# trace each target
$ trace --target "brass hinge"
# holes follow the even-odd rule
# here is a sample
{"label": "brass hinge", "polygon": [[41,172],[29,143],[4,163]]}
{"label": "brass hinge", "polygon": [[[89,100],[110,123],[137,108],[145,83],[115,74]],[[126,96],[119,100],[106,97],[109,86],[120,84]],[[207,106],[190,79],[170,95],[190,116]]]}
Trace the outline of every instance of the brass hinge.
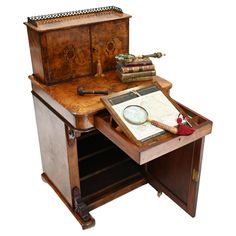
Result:
{"label": "brass hinge", "polygon": [[193,169],[192,176],[192,180],[196,182],[196,184],[199,180],[199,176],[200,177],[199,171],[198,171],[195,169]]}

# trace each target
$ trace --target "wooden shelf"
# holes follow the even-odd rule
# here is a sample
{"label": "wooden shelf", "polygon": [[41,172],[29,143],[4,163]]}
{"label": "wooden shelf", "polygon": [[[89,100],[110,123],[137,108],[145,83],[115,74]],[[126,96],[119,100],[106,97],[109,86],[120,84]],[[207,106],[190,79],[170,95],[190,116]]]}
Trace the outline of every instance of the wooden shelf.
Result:
{"label": "wooden shelf", "polygon": [[85,197],[83,197],[83,201],[89,206],[90,210],[91,210],[101,205],[105,204],[105,203],[114,199],[134,189],[147,183],[146,179],[144,178],[140,172],[134,174],[120,180],[96,192]]}
{"label": "wooden shelf", "polygon": [[127,159],[125,159],[121,161],[105,167],[89,174],[85,176],[80,178],[81,181],[83,181],[92,177],[101,173],[109,170],[110,169],[115,168],[120,165],[124,164],[126,162],[130,160]]}
{"label": "wooden shelf", "polygon": [[105,171],[100,172],[99,174],[93,175],[89,178],[84,179],[86,180],[81,181],[81,193],[82,197],[87,197],[102,191],[108,187],[108,188],[120,182],[121,181],[125,180],[127,178],[136,174],[140,174],[140,167],[131,160],[130,160],[123,162],[122,165],[116,165],[112,168],[110,168]]}
{"label": "wooden shelf", "polygon": [[78,161],[81,162],[86,160],[92,157],[103,153],[111,150],[114,149],[114,145],[110,145],[112,146],[105,147],[90,153],[81,157],[80,157]]}
{"label": "wooden shelf", "polygon": [[100,153],[100,151],[97,155],[91,156],[90,157],[90,158],[83,159],[85,160],[79,162],[80,178],[82,179],[86,176],[90,175],[96,172],[98,172],[104,169],[110,168],[110,166],[112,166],[120,162],[122,162],[129,159],[126,154],[122,151],[115,147],[111,148],[113,149],[107,149],[109,150]]}
{"label": "wooden shelf", "polygon": [[102,134],[99,132],[93,132],[93,134],[84,134],[84,135],[77,139],[78,153],[78,157],[79,161],[81,158],[83,159],[87,158],[84,156],[88,156],[88,157],[93,155],[93,153],[96,154],[96,152],[107,148],[108,147],[114,146],[114,144],[107,138]]}

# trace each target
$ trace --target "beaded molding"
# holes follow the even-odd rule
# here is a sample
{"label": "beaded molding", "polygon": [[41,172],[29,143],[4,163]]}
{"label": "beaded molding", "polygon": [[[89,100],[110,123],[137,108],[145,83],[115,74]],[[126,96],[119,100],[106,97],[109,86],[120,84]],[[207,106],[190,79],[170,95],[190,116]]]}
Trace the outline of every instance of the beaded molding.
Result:
{"label": "beaded molding", "polygon": [[54,19],[63,17],[74,16],[89,14],[94,13],[99,13],[109,11],[115,11],[121,13],[123,13],[122,9],[118,7],[112,6],[106,6],[108,7],[103,7],[87,9],[73,11],[57,13],[44,15],[32,16],[27,18],[29,22],[35,25],[37,25],[37,21]]}

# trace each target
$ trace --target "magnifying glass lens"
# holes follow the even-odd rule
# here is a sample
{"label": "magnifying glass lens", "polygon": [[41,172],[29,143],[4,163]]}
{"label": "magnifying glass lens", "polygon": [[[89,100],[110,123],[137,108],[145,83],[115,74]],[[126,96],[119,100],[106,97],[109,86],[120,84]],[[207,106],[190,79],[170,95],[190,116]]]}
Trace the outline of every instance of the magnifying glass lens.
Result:
{"label": "magnifying glass lens", "polygon": [[123,112],[123,115],[125,119],[129,122],[133,124],[137,124],[138,125],[142,124],[146,122],[148,118],[148,114],[146,110],[143,108],[139,106],[135,105],[131,105],[131,106],[126,107]]}

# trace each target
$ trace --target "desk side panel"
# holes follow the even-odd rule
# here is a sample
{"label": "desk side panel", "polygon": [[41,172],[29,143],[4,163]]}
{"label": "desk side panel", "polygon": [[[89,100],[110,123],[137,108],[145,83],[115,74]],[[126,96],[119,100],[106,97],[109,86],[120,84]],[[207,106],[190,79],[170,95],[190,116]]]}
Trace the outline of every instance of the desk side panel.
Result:
{"label": "desk side panel", "polygon": [[40,35],[36,32],[35,31],[28,27],[27,30],[28,34],[30,51],[31,57],[32,66],[34,75],[42,81],[44,81],[45,74],[44,73],[43,62],[40,38]]}
{"label": "desk side panel", "polygon": [[71,188],[70,184],[69,167],[67,157],[67,141],[65,129],[65,124],[40,101],[35,97],[33,96],[37,124],[41,155],[43,171],[54,185],[55,185],[68,202],[68,203],[72,205]]}

